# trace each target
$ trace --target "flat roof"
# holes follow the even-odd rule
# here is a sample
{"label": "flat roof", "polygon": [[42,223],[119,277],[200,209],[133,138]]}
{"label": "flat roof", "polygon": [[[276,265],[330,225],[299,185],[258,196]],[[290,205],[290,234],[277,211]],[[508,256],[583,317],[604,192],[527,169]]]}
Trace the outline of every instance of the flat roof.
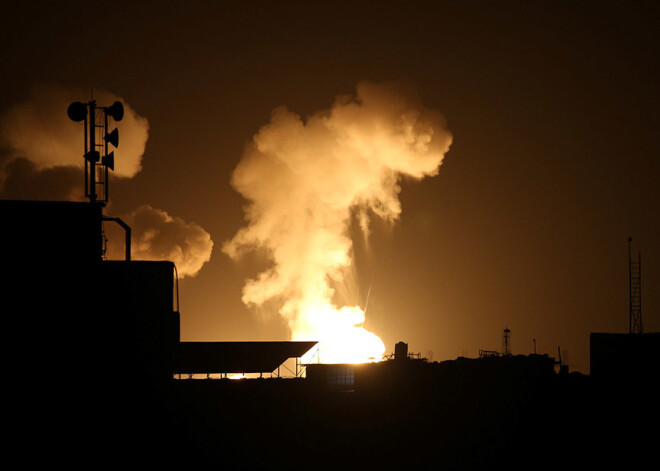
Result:
{"label": "flat roof", "polygon": [[300,357],[314,347],[319,342],[313,341],[258,341],[254,342],[180,342],[174,362],[175,374],[243,373],[259,373],[272,372],[288,359]]}

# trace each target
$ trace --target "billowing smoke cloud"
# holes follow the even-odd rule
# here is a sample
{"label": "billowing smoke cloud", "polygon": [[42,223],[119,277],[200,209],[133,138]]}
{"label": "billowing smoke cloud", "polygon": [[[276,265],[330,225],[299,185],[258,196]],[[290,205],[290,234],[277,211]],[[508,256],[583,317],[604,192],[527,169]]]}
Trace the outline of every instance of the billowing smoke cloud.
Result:
{"label": "billowing smoke cloud", "polygon": [[4,155],[0,157],[0,172],[5,178],[0,177],[0,198],[20,200],[43,200],[74,201],[83,200],[83,173],[80,169],[70,166],[60,166],[39,170],[33,162],[23,157],[14,158]]}
{"label": "billowing smoke cloud", "polygon": [[352,263],[352,242],[348,233],[352,213],[357,211],[362,229],[367,233],[370,214],[394,222],[401,213],[399,180],[403,176],[419,179],[436,174],[452,139],[441,114],[426,108],[410,89],[400,84],[375,84],[362,81],[357,88],[357,96],[339,96],[331,108],[312,115],[306,121],[283,106],[274,110],[269,124],[262,127],[246,150],[232,177],[233,187],[249,201],[246,211],[247,226],[239,230],[233,239],[224,245],[223,251],[235,259],[247,251],[265,247],[273,262],[273,266],[245,284],[242,300],[249,305],[260,305],[269,300],[281,300],[280,314],[286,318],[294,339],[321,340],[321,360],[326,362],[359,361],[381,356],[385,349],[380,339],[363,328],[364,312],[357,306],[333,306],[334,283],[342,280]]}
{"label": "billowing smoke cloud", "polygon": [[[10,199],[57,200],[84,201],[84,147],[83,124],[70,121],[66,112],[72,101],[89,101],[89,92],[50,86],[42,86],[33,89],[27,101],[10,107],[0,118],[0,197]],[[210,258],[213,244],[209,234],[199,226],[169,215],[163,211],[143,205],[125,218],[132,226],[132,258],[138,260],[170,260],[175,262],[180,276],[194,276]],[[119,122],[111,121],[112,129],[116,126],[119,130],[119,147],[115,150],[115,167],[111,178],[131,178],[141,171],[142,160],[149,134],[149,125],[147,119],[137,114],[126,101],[110,92],[95,89],[94,98],[99,106],[108,106],[118,100],[124,104],[124,118]],[[116,235],[121,244],[108,244],[108,258],[124,258],[123,238]],[[98,142],[103,142],[100,136]]]}
{"label": "billowing smoke cloud", "polygon": [[[180,277],[193,276],[200,270],[203,264],[210,260],[213,244],[209,233],[197,224],[186,222],[180,218],[171,216],[164,211],[145,205],[138,208],[130,214],[121,218],[132,228],[132,258],[142,260],[169,260],[174,262]],[[119,259],[123,257],[123,246],[111,245],[108,250],[109,258]]]}
{"label": "billowing smoke cloud", "polygon": [[[38,170],[67,166],[83,168],[84,139],[83,124],[72,122],[68,117],[66,111],[72,101],[88,101],[89,91],[76,90],[50,86],[41,86],[33,89],[27,101],[11,106],[0,118],[0,147],[7,149],[5,158],[7,162],[17,158],[28,158]],[[123,120],[112,125],[119,129],[120,145],[115,151],[115,167],[113,175],[117,177],[134,177],[141,169],[141,162],[148,138],[149,125],[147,119],[139,115],[121,98],[109,92],[101,90],[94,90],[94,98],[99,106],[109,106],[115,101],[123,101],[125,112]]]}

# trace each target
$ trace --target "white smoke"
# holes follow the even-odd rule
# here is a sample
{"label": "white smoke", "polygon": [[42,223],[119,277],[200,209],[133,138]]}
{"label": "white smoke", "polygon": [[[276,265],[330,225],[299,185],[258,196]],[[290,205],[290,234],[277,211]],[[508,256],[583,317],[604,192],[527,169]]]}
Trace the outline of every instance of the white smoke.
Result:
{"label": "white smoke", "polygon": [[223,251],[233,258],[253,249],[266,248],[273,266],[245,284],[242,300],[249,305],[260,305],[273,298],[281,301],[280,314],[286,317],[294,339],[320,339],[324,361],[353,361],[362,354],[362,362],[368,357],[382,355],[384,347],[377,337],[363,328],[364,312],[357,306],[333,306],[333,283],[342,280],[352,263],[352,242],[348,234],[352,211],[357,211],[362,229],[367,233],[370,213],[389,221],[395,221],[401,212],[399,179],[403,176],[419,179],[436,174],[452,139],[441,114],[424,107],[412,90],[400,84],[376,84],[361,81],[355,97],[339,96],[331,108],[314,114],[306,120],[284,107],[274,109],[270,122],[258,131],[233,174],[232,186],[250,202],[246,209],[247,225],[223,246]]}
{"label": "white smoke", "polygon": [[[213,244],[209,233],[197,224],[189,223],[178,217],[170,216],[167,212],[144,205],[122,218],[131,228],[133,234],[131,251],[133,259],[140,260],[169,260],[175,263],[179,276],[184,277],[190,277],[195,276],[204,264],[210,260]],[[109,249],[108,258],[121,259],[124,254],[122,245],[111,245]]]}
{"label": "white smoke", "polygon": [[[40,86],[34,88],[26,101],[12,106],[0,117],[0,145],[8,150],[8,156],[12,159],[24,157],[31,161],[39,170],[63,166],[84,167],[84,142],[83,123],[73,123],[68,117],[66,111],[70,103],[76,101],[89,101],[81,97],[89,96],[89,92],[52,86]],[[131,178],[141,170],[141,162],[148,138],[149,125],[147,119],[139,115],[122,99],[112,93],[102,90],[94,90],[94,98],[99,106],[109,106],[116,101],[123,101],[125,113],[123,120],[112,124],[111,131],[115,126],[119,131],[119,147],[115,150],[115,163],[114,176]]]}

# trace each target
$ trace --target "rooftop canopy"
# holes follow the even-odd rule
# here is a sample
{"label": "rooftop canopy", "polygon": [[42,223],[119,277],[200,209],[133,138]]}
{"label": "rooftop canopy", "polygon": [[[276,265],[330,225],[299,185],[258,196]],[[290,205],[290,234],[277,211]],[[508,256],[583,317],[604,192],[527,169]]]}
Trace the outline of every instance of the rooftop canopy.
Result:
{"label": "rooftop canopy", "polygon": [[178,354],[175,359],[175,374],[243,373],[261,373],[272,372],[288,359],[301,357],[319,342],[289,341],[265,341],[263,342],[180,342],[178,348]]}

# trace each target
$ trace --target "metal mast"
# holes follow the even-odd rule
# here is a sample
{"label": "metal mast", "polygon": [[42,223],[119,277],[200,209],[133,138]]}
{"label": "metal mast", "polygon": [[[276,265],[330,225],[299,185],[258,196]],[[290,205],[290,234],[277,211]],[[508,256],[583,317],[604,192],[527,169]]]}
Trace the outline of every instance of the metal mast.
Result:
{"label": "metal mast", "polygon": [[[109,146],[118,147],[119,141],[117,128],[109,132],[108,127],[110,118],[117,122],[121,121],[124,116],[124,108],[122,103],[118,101],[107,107],[97,105],[93,99],[87,103],[74,102],[69,105],[67,112],[70,119],[75,122],[83,122],[84,126],[85,191],[85,197],[89,198],[90,204],[103,206],[109,201],[108,182],[109,170],[114,170],[114,152],[109,150]],[[127,261],[131,260],[131,228],[120,219],[102,216],[102,221],[112,221],[118,223],[125,231],[126,236],[125,247]],[[102,124],[97,124],[97,111],[102,112],[104,116]],[[97,144],[97,128],[103,133],[98,137],[105,142]],[[105,253],[105,248],[101,246],[101,253]],[[102,156],[98,149],[103,149]]]}
{"label": "metal mast", "polygon": [[[118,148],[118,129],[108,132],[109,117],[118,122],[122,120],[124,115],[124,108],[122,103],[118,101],[107,107],[97,106],[96,101],[92,100],[87,103],[75,102],[71,103],[67,111],[69,118],[75,122],[84,122],[85,137],[84,141],[85,177],[85,197],[89,198],[90,202],[104,204],[108,202],[108,170],[114,170],[114,152],[109,152],[109,143]],[[99,125],[96,118],[97,111],[102,111],[104,115],[103,124]],[[97,144],[97,129],[101,129],[103,144]],[[103,149],[103,155],[99,152],[98,148]]]}
{"label": "metal mast", "polygon": [[631,253],[631,247],[632,237],[628,237],[629,247],[628,245],[629,253],[629,333],[642,334],[643,330],[641,307],[641,253],[638,252],[638,256],[637,261],[633,261]]}

